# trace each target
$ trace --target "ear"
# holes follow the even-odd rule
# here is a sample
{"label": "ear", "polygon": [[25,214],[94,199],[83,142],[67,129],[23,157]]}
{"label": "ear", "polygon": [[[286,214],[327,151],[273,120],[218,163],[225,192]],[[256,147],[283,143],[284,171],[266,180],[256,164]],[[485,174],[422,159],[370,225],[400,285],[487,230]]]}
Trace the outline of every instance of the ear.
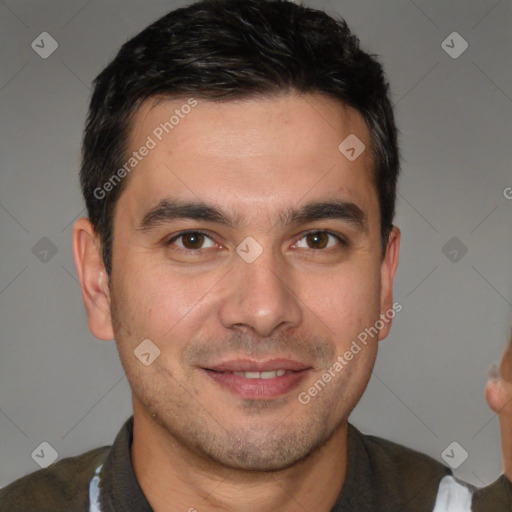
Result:
{"label": "ear", "polygon": [[89,330],[97,338],[104,340],[112,340],[114,336],[110,311],[110,293],[108,285],[108,277],[102,260],[100,240],[88,218],[80,218],[74,224],[72,240],[74,260],[81,288],[83,302],[87,313]]}
{"label": "ear", "polygon": [[506,390],[504,388],[502,381],[498,380],[490,379],[487,383],[484,391],[486,400],[488,405],[495,413],[499,414],[500,412],[510,400],[507,396]]}
{"label": "ear", "polygon": [[[381,309],[381,314],[393,309],[393,284],[399,261],[399,254],[401,233],[398,227],[393,226],[389,236],[385,254],[381,266],[381,295],[380,299]],[[386,338],[391,327],[392,319],[387,317],[384,328],[379,331],[379,341]]]}

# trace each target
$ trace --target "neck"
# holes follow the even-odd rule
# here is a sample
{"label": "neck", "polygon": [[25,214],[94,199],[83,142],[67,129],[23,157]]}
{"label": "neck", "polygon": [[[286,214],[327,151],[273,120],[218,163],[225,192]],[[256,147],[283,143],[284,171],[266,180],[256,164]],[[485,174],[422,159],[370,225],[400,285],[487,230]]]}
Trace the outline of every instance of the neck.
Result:
{"label": "neck", "polygon": [[194,512],[233,512],[243,510],[247,512],[266,512],[270,510],[279,510],[283,512],[302,512],[306,510],[325,512],[332,510],[345,480],[347,460],[347,422],[343,423],[323,446],[298,463],[282,471],[266,472],[242,471],[225,467],[205,458],[184,446],[134,401],[134,426],[131,453],[132,461],[138,482],[154,512],[169,512],[179,510]]}

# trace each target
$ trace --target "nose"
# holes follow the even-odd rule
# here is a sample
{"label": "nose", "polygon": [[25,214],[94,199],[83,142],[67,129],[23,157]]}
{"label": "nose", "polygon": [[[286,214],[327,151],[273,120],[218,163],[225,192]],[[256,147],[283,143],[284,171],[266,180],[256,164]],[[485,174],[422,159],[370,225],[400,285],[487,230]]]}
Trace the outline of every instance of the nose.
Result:
{"label": "nose", "polygon": [[285,263],[276,261],[279,259],[267,250],[264,250],[260,256],[252,263],[248,263],[241,258],[235,261],[235,268],[228,274],[228,278],[224,283],[224,294],[219,313],[221,322],[224,327],[230,329],[251,329],[256,334],[262,337],[271,336],[277,329],[286,330],[298,327],[302,323],[303,315],[300,300],[294,292],[291,272],[285,270]]}

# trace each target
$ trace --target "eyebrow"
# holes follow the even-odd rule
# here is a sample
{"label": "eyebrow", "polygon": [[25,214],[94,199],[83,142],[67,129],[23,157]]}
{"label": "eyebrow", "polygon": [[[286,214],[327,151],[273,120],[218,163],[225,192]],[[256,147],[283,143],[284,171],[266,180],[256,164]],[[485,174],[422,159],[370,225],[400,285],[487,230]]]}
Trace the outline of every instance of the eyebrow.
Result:
{"label": "eyebrow", "polygon": [[[191,219],[216,223],[234,228],[240,225],[240,217],[236,215],[231,215],[216,206],[200,201],[184,201],[168,198],[164,198],[154,207],[145,213],[137,230],[145,232],[165,223],[178,219]],[[367,216],[359,206],[352,202],[337,200],[328,200],[307,203],[299,208],[290,208],[279,213],[279,223],[283,226],[290,226],[310,223],[321,220],[332,219],[345,221],[361,231],[367,231]]]}

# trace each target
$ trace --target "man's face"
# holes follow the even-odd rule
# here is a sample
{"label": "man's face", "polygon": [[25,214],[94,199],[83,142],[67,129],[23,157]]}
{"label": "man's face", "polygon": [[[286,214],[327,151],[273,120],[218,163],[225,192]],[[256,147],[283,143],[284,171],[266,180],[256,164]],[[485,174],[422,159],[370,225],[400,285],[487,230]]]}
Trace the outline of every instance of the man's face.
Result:
{"label": "man's face", "polygon": [[[133,392],[135,414],[151,414],[183,446],[229,467],[257,470],[286,468],[322,445],[348,417],[367,385],[376,356],[377,336],[368,342],[334,377],[305,404],[297,396],[313,386],[366,327],[372,326],[390,305],[394,263],[381,257],[379,204],[371,176],[370,134],[359,112],[319,95],[294,95],[219,103],[201,100],[193,109],[183,108],[187,99],[144,103],[133,120],[129,154],[144,145],[155,145],[131,172],[115,210],[111,296],[111,313],[120,357]],[[337,146],[352,133],[367,147],[353,162],[340,152]],[[160,350],[160,355],[146,367],[133,352],[147,338]],[[168,133],[158,128],[179,109],[179,120]],[[206,208],[184,208],[188,203],[203,204],[222,213],[223,219]],[[329,206],[304,209],[316,203],[337,203]]]}

